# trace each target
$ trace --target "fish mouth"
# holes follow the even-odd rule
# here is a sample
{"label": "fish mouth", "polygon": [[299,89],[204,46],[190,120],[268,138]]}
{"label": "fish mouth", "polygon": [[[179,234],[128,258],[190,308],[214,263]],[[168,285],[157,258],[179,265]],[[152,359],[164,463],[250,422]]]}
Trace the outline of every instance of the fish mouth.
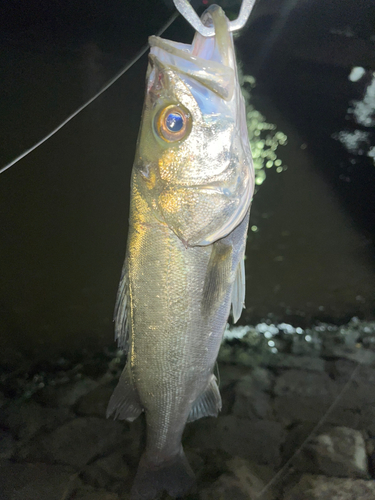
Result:
{"label": "fish mouth", "polygon": [[184,74],[202,84],[217,94],[226,101],[230,100],[233,96],[235,85],[236,64],[232,36],[229,30],[229,22],[221,8],[216,5],[211,5],[203,14],[201,18],[203,23],[207,26],[214,26],[216,34],[212,37],[205,37],[196,31],[192,44],[185,44],[171,41],[155,36],[148,38],[151,49],[150,53],[156,57],[163,65],[179,73]]}

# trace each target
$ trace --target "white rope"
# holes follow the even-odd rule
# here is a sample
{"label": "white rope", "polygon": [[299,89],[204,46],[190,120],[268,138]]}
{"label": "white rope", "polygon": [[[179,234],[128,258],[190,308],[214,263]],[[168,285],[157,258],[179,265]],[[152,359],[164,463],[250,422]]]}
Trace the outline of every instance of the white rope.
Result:
{"label": "white rope", "polygon": [[[116,75],[95,95],[68,117],[47,135],[34,145],[25,151],[9,163],[0,169],[0,174],[4,172],[35,150],[53,136],[82,111],[107,90],[137,62],[145,53],[148,49],[149,45],[148,44],[143,47],[127,65]],[[179,14],[176,11],[167,22],[155,35],[159,36],[172,24]]]}
{"label": "white rope", "polygon": [[[193,28],[203,36],[207,37],[211,37],[215,35],[215,29],[212,27],[206,27],[198,16],[194,9],[189,2],[189,0],[173,0],[176,8],[181,14],[190,24]],[[241,6],[238,18],[234,21],[230,21],[229,25],[229,29],[231,32],[240,30],[244,27],[249,17],[256,0],[243,0]]]}

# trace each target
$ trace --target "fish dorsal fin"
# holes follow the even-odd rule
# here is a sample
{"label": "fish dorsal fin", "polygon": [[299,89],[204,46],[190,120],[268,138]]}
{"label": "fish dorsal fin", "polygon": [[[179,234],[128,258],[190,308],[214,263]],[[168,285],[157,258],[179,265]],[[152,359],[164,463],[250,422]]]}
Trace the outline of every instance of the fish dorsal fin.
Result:
{"label": "fish dorsal fin", "polygon": [[110,399],[106,414],[107,418],[114,414],[114,419],[126,420],[131,422],[137,418],[142,413],[143,409],[140,403],[139,396],[131,378],[130,370],[125,366],[118,383]]}
{"label": "fish dorsal fin", "polygon": [[242,256],[236,270],[236,274],[232,292],[231,303],[232,301],[232,314],[234,323],[236,323],[240,317],[245,303],[245,275],[244,256]]}
{"label": "fish dorsal fin", "polygon": [[129,337],[130,306],[128,271],[127,259],[126,257],[122,270],[121,278],[117,294],[114,317],[115,325],[115,339],[118,343],[118,348],[128,351]]}
{"label": "fish dorsal fin", "polygon": [[206,389],[196,400],[193,405],[188,418],[186,422],[191,422],[196,420],[202,417],[209,416],[217,416],[219,411],[221,410],[222,404],[220,393],[217,384],[215,375],[211,375],[210,381]]}

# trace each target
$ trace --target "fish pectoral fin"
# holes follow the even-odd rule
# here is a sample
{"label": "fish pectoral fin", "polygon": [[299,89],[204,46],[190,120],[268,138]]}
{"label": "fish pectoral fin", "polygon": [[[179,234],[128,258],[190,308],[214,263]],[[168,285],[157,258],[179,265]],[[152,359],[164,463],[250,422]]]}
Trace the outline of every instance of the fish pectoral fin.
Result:
{"label": "fish pectoral fin", "polygon": [[245,274],[244,257],[243,255],[237,267],[235,279],[233,287],[231,299],[232,305],[232,314],[234,323],[236,323],[240,317],[245,303]]}
{"label": "fish pectoral fin", "polygon": [[128,350],[129,336],[129,326],[130,314],[129,310],[130,306],[129,293],[128,266],[126,257],[122,270],[121,278],[117,294],[114,317],[115,325],[115,339],[118,343],[118,347],[126,351]]}
{"label": "fish pectoral fin", "polygon": [[201,306],[202,315],[207,318],[215,311],[217,307],[221,305],[223,299],[228,289],[230,279],[232,259],[232,246],[226,244],[220,241],[213,244],[205,278]]}
{"label": "fish pectoral fin", "polygon": [[187,420],[187,422],[191,422],[196,420],[202,417],[209,416],[217,416],[219,411],[221,410],[222,404],[220,393],[217,384],[215,375],[212,375],[208,386],[204,392],[197,398],[193,405]]}
{"label": "fish pectoral fin", "polygon": [[121,374],[120,379],[110,399],[106,414],[107,418],[114,414],[114,419],[126,420],[131,422],[137,418],[142,413],[143,409],[140,403],[139,396],[131,378],[130,370],[126,366]]}

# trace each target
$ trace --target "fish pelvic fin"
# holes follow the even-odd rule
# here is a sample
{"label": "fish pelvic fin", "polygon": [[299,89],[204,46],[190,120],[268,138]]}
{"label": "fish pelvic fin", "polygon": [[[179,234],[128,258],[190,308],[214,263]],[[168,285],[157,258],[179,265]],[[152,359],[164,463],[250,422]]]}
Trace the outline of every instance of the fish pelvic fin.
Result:
{"label": "fish pelvic fin", "polygon": [[240,317],[244,308],[245,300],[245,273],[244,256],[243,254],[237,267],[236,274],[231,297],[233,322],[236,323]]}
{"label": "fish pelvic fin", "polygon": [[196,400],[193,405],[187,420],[187,422],[191,422],[196,420],[202,417],[211,416],[217,417],[218,414],[222,406],[222,402],[215,375],[211,375],[210,381],[206,389]]}
{"label": "fish pelvic fin", "polygon": [[128,267],[127,257],[124,262],[119,286],[117,294],[114,316],[115,326],[115,340],[117,340],[119,349],[122,349],[128,352],[129,338],[130,303],[129,292]]}
{"label": "fish pelvic fin", "polygon": [[177,455],[161,463],[155,464],[148,457],[146,451],[142,456],[138,468],[131,492],[130,500],[154,500],[162,491],[167,491],[170,496],[174,498],[184,496],[192,489],[195,484],[195,476],[191,468],[181,447]]}
{"label": "fish pelvic fin", "polygon": [[139,416],[143,410],[139,398],[137,391],[132,380],[130,371],[126,365],[121,375],[118,383],[110,399],[106,413],[107,419],[114,414],[114,419],[126,420],[131,422]]}

